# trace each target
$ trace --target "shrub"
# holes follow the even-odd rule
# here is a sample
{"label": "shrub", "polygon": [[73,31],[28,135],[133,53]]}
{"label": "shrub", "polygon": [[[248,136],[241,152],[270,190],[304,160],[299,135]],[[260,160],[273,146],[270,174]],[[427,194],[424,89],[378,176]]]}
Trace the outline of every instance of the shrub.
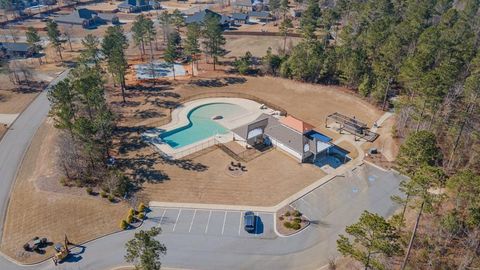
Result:
{"label": "shrub", "polygon": [[145,218],[145,214],[142,212],[140,212],[137,216],[137,217],[139,220],[143,220]]}
{"label": "shrub", "polygon": [[120,227],[123,231],[124,230],[128,228],[128,224],[126,220],[122,220],[120,223]]}
{"label": "shrub", "polygon": [[143,203],[140,203],[138,207],[138,212],[142,212],[141,213],[145,211],[146,207]]}
{"label": "shrub", "polygon": [[284,227],[287,228],[291,228],[292,226],[292,224],[288,221],[287,221],[283,223]]}
{"label": "shrub", "polygon": [[105,191],[101,191],[100,194],[101,197],[103,198],[107,198],[108,195],[107,194]]}
{"label": "shrub", "polygon": [[291,224],[291,228],[295,230],[299,230],[301,227],[302,226],[298,223],[295,222]]}
{"label": "shrub", "polygon": [[282,217],[281,215],[279,218],[280,221],[283,221],[284,219],[283,215]]}
{"label": "shrub", "polygon": [[64,186],[68,186],[68,181],[66,177],[62,177],[60,180],[61,185]]}
{"label": "shrub", "polygon": [[293,214],[295,217],[301,217],[302,215],[302,213],[297,210],[295,210]]}
{"label": "shrub", "polygon": [[136,211],[132,208],[130,208],[128,214],[130,216],[134,216],[136,213]]}
{"label": "shrub", "polygon": [[126,221],[128,222],[126,223],[130,223],[129,224],[133,222],[134,218],[133,215],[129,214],[127,217]]}
{"label": "shrub", "polygon": [[114,202],[115,200],[115,196],[114,196],[111,194],[108,195],[108,199],[110,202]]}
{"label": "shrub", "polygon": [[93,189],[91,187],[87,187],[86,190],[87,194],[92,195],[93,193]]}
{"label": "shrub", "polygon": [[288,210],[285,214],[286,217],[289,217],[291,214]]}
{"label": "shrub", "polygon": [[297,223],[301,223],[302,221],[302,219],[298,217],[296,217],[295,219],[294,217],[294,222]]}
{"label": "shrub", "polygon": [[101,187],[101,190],[105,192],[105,193],[109,193],[110,191],[111,190],[107,187]]}

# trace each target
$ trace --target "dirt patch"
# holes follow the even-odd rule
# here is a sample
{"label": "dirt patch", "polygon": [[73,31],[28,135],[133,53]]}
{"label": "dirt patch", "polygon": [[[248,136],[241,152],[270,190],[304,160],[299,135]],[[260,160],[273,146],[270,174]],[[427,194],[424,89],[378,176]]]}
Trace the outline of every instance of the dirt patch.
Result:
{"label": "dirt patch", "polygon": [[88,196],[84,191],[82,195],[75,195],[43,190],[35,186],[44,179],[58,179],[58,174],[55,168],[55,142],[58,133],[51,123],[44,123],[38,130],[26,155],[13,188],[6,218],[1,246],[1,250],[9,256],[24,263],[30,263],[37,262],[53,254],[53,247],[48,247],[44,255],[23,251],[22,245],[35,236],[44,237],[53,242],[61,242],[66,233],[71,242],[80,243],[112,232],[117,230],[119,221],[127,214],[128,206],[124,203],[112,204],[97,197]]}

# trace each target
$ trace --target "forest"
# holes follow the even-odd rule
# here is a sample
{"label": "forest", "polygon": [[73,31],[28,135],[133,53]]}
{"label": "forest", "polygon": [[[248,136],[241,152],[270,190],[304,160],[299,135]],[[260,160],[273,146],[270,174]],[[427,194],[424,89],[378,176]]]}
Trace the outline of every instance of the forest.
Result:
{"label": "forest", "polygon": [[355,1],[349,0],[327,1],[308,0],[301,19],[302,42],[290,49],[276,55],[269,51],[264,59],[264,68],[270,74],[312,83],[335,84],[346,86],[385,110],[395,110],[397,123],[391,134],[402,142],[395,168],[410,178],[400,186],[404,196],[392,198],[401,208],[398,214],[387,220],[373,213],[364,212],[358,222],[347,227],[346,234],[339,237],[336,247],[341,253],[359,262],[367,269],[478,269],[480,265],[480,201],[477,195],[480,191],[480,101],[479,0],[373,0]]}

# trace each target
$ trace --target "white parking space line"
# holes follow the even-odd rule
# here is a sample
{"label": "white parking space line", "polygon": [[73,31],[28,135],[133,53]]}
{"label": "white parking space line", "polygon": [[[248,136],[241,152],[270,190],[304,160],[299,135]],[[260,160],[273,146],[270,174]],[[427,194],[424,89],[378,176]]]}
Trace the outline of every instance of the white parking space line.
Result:
{"label": "white parking space line", "polygon": [[239,236],[241,232],[242,222],[243,212],[240,212],[239,226],[238,230],[238,234]]}
{"label": "white parking space line", "polygon": [[212,212],[211,210],[210,210],[206,226],[205,231],[205,235],[207,233],[210,220]]}
{"label": "white parking space line", "polygon": [[221,233],[223,236],[224,232],[226,219],[227,213],[227,211],[225,211],[224,220],[223,219],[222,233]]}
{"label": "white parking space line", "polygon": [[189,229],[189,232],[191,232],[192,227],[196,214],[197,210],[195,209],[192,219]]}
{"label": "white parking space line", "polygon": [[167,210],[168,209],[164,209],[164,210],[160,219],[160,223],[158,224],[162,224],[163,223],[163,219],[165,214]]}
{"label": "white parking space line", "polygon": [[175,231],[176,226],[181,213],[182,209],[179,209],[179,210],[175,223],[173,227],[173,230],[171,231]]}

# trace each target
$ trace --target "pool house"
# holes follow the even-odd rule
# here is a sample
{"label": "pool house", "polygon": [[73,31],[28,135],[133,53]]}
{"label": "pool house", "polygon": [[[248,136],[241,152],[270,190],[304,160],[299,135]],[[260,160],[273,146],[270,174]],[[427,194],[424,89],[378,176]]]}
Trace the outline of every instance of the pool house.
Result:
{"label": "pool house", "polygon": [[267,145],[272,145],[288,153],[300,162],[314,162],[318,159],[327,156],[330,148],[335,145],[331,144],[332,139],[314,130],[314,126],[298,119],[292,116],[287,116],[283,118],[277,118],[268,114],[263,114],[252,122],[246,125],[241,126],[232,130],[235,140],[245,142],[252,147],[258,148]]}

